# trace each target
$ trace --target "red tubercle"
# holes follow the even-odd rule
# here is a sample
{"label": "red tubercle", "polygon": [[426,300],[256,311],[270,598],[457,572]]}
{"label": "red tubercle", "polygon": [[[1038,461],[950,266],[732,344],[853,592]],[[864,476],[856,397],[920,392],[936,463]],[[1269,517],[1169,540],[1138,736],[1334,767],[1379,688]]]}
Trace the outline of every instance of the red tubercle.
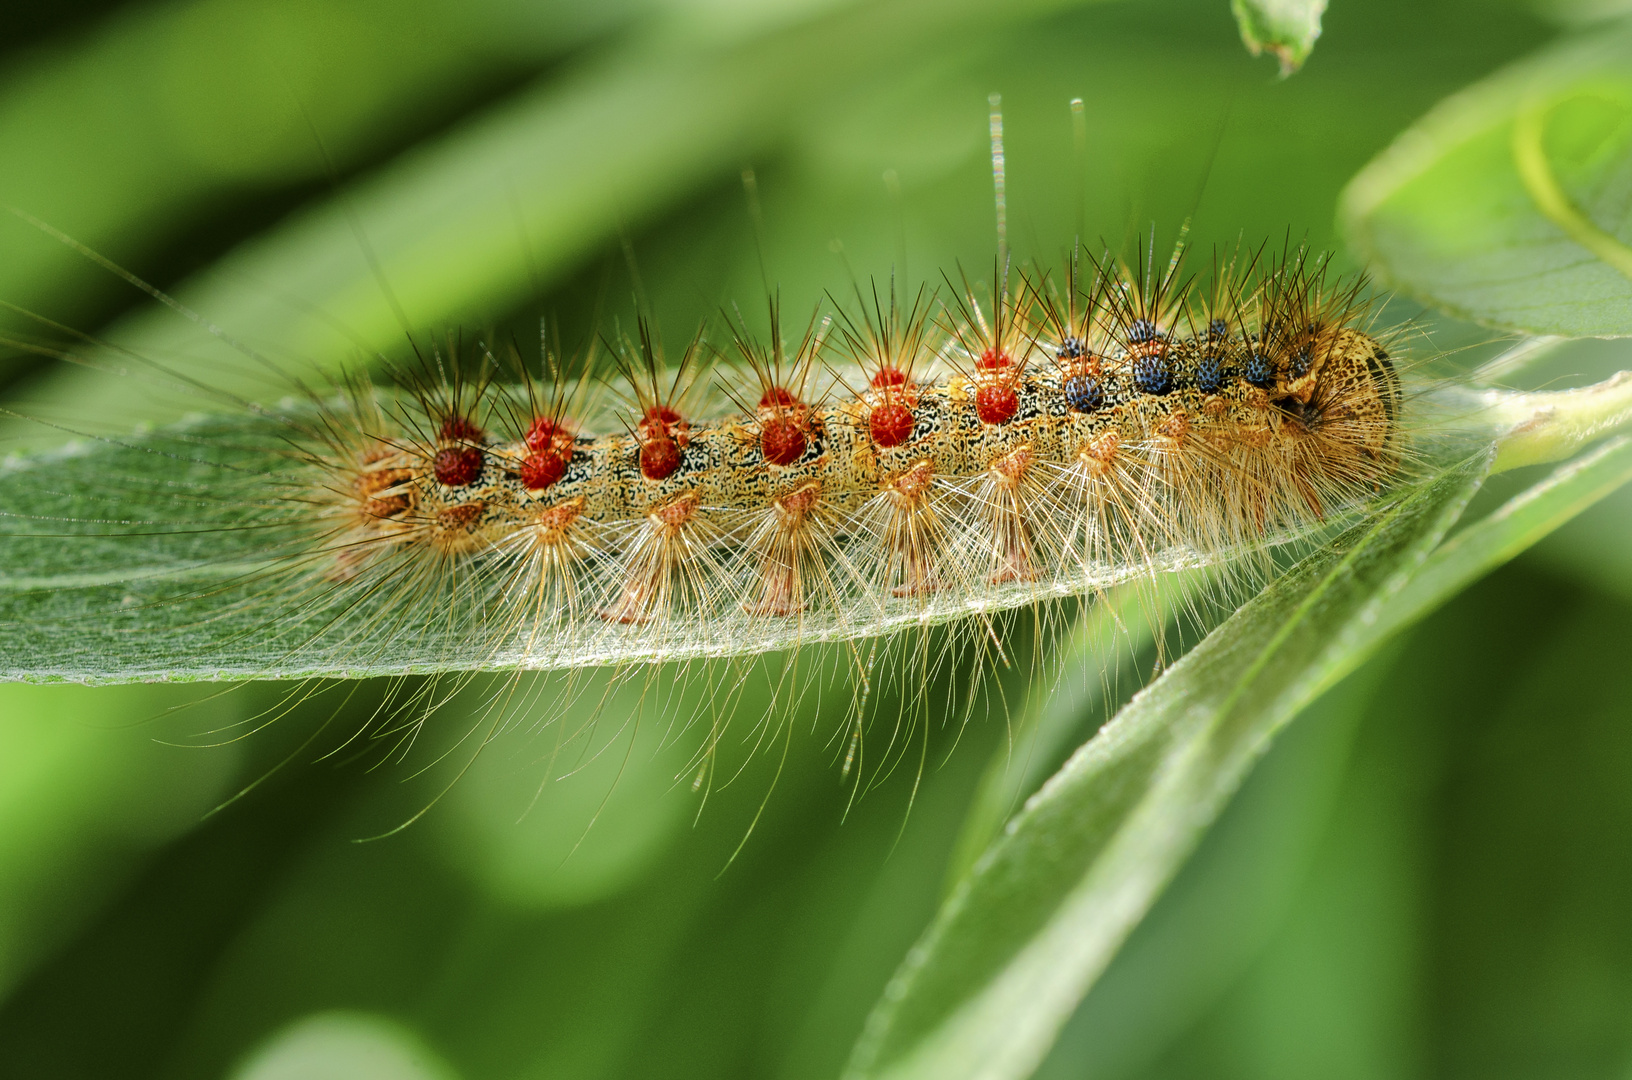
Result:
{"label": "red tubercle", "polygon": [[803,456],[808,446],[808,440],[804,425],[800,420],[790,416],[780,415],[766,420],[761,427],[760,443],[762,452],[767,461],[774,465],[783,466],[791,465]]}
{"label": "red tubercle", "polygon": [[914,425],[912,412],[906,405],[891,401],[874,408],[869,415],[869,428],[872,439],[879,447],[890,448],[900,446],[910,438]]}
{"label": "red tubercle", "polygon": [[768,386],[759,401],[760,437],[760,449],[768,463],[779,466],[791,465],[803,456],[809,444],[807,411],[804,405],[792,391],[783,386],[773,384]]}
{"label": "red tubercle", "polygon": [[461,487],[473,483],[482,472],[486,455],[480,448],[470,446],[446,447],[436,453],[432,466],[433,475],[438,483],[450,487]]}
{"label": "red tubercle", "polygon": [[639,453],[639,461],[642,474],[647,480],[658,481],[666,479],[679,468],[682,458],[682,451],[675,439],[663,434],[642,441]]}
{"label": "red tubercle", "polygon": [[774,385],[766,389],[758,403],[760,408],[788,408],[797,407],[801,404],[796,396],[788,388]]}
{"label": "red tubercle", "polygon": [[1008,422],[1018,411],[1019,403],[1018,396],[1013,387],[999,382],[995,382],[979,387],[976,392],[975,401],[977,415],[982,423],[994,425]]}
{"label": "red tubercle", "polygon": [[457,441],[475,443],[482,443],[486,441],[486,434],[470,417],[462,415],[450,415],[440,426],[438,434],[441,441]]}
{"label": "red tubercle", "polygon": [[977,369],[984,371],[995,371],[1005,369],[1012,365],[1011,357],[1007,352],[995,345],[986,349],[977,360]]}
{"label": "red tubercle", "polygon": [[532,451],[541,451],[552,446],[560,429],[558,422],[551,417],[540,417],[533,420],[523,438],[525,445]]}
{"label": "red tubercle", "polygon": [[876,389],[886,389],[906,385],[908,381],[907,373],[903,369],[893,366],[882,366],[871,376],[870,385]]}
{"label": "red tubercle", "polygon": [[531,454],[522,460],[519,470],[519,477],[524,487],[531,491],[539,491],[547,488],[559,481],[565,473],[567,462],[567,457],[553,447],[549,447]]}
{"label": "red tubercle", "polygon": [[675,441],[682,447],[688,442],[689,424],[678,411],[668,405],[654,405],[646,411],[636,426],[637,433],[642,442],[665,437]]}
{"label": "red tubercle", "polygon": [[640,444],[639,459],[642,475],[649,480],[660,481],[672,475],[680,466],[682,459],[682,449],[689,440],[689,425],[678,411],[668,405],[652,405],[635,427]]}
{"label": "red tubercle", "polygon": [[528,427],[522,440],[530,453],[522,459],[518,469],[519,477],[524,487],[531,491],[538,491],[549,487],[561,479],[574,454],[574,438],[566,423],[554,417],[536,417]]}

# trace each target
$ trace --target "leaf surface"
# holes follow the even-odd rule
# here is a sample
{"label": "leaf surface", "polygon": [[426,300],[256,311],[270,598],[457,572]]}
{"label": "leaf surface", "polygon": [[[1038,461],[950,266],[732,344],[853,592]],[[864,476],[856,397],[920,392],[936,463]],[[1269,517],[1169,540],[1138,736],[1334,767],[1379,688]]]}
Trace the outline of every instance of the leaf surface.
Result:
{"label": "leaf surface", "polygon": [[1632,334],[1632,25],[1630,21],[1553,45],[1442,102],[1350,181],[1341,200],[1338,223],[1358,255],[1390,284],[1450,313],[1504,329],[1540,335],[1621,336]]}

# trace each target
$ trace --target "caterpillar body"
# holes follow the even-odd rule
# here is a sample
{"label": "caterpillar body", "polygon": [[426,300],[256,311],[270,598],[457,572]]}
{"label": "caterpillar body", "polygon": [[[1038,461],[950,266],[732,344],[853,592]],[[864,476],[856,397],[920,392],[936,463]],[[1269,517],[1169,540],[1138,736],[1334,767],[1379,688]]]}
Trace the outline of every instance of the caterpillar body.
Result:
{"label": "caterpillar body", "polygon": [[[757,341],[736,317],[715,386],[701,377],[702,335],[671,368],[649,328],[619,348],[622,379],[503,383],[493,348],[433,348],[391,388],[358,378],[339,396],[318,393],[213,433],[204,425],[178,434],[187,468],[146,493],[155,505],[231,508],[214,530],[179,529],[163,574],[88,587],[123,618],[87,630],[120,635],[132,676],[246,677],[265,672],[270,640],[278,674],[339,675],[479,668],[540,669],[748,654],[962,619],[1101,589],[1164,570],[1226,563],[1357,508],[1393,480],[1402,462],[1401,383],[1383,342],[1368,332],[1360,282],[1328,285],[1325,260],[1294,250],[1257,275],[1223,267],[1204,293],[1179,280],[1179,256],[1160,274],[1072,260],[1061,288],[1031,272],[984,304],[966,284],[940,305],[926,289],[909,304],[875,290],[859,311],[814,318],[800,340],[784,341],[773,298],[769,341]],[[133,651],[128,636],[154,604],[191,632],[218,620],[247,630],[213,635],[203,650],[157,641]],[[240,560],[199,586],[186,584],[211,543],[232,530],[244,538]],[[254,625],[253,607],[268,594],[282,594],[278,626]],[[708,415],[711,393],[737,403],[729,415]],[[94,454],[82,468],[112,469]],[[127,521],[140,492],[126,491]]]}
{"label": "caterpillar body", "polygon": [[[757,339],[737,314],[710,381],[702,332],[671,366],[649,326],[615,347],[622,377],[562,379],[543,379],[481,342],[424,348],[384,386],[363,375],[245,415],[114,441],[56,465],[57,505],[24,466],[8,471],[8,517],[45,522],[11,541],[35,546],[41,566],[76,559],[59,532],[111,542],[146,537],[127,574],[55,589],[52,606],[79,629],[70,656],[51,644],[16,649],[14,676],[82,678],[83,655],[106,655],[102,678],[226,678],[565,668],[751,654],[973,618],[1193,566],[1229,566],[1356,509],[1394,481],[1411,449],[1401,431],[1402,384],[1382,339],[1371,333],[1363,282],[1329,283],[1326,259],[1301,250],[1218,265],[1205,289],[1181,277],[1181,248],[1162,271],[1073,256],[1058,284],[1042,271],[997,272],[989,301],[966,282],[901,301],[892,286],[814,316],[801,338],[785,339],[773,296],[768,340]],[[155,478],[155,454],[178,464]]]}

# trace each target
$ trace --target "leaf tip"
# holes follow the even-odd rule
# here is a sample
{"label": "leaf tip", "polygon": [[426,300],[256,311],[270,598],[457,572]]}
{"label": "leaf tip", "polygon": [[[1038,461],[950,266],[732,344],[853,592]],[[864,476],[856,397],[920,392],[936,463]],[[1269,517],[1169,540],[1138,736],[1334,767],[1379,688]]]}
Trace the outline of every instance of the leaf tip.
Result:
{"label": "leaf tip", "polygon": [[1302,67],[1321,33],[1321,21],[1327,0],[1230,0],[1244,45],[1254,57],[1267,52],[1277,59],[1281,79],[1288,78]]}

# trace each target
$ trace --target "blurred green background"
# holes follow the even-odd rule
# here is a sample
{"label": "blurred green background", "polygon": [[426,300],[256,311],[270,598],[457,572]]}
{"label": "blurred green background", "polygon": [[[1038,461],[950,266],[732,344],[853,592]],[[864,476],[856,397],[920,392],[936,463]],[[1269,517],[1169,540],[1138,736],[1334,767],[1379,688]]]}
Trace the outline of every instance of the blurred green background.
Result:
{"label": "blurred green background", "polygon": [[[1200,245],[1292,237],[1333,246],[1333,208],[1344,181],[1433,103],[1555,36],[1559,11],[1496,3],[1335,0],[1312,60],[1290,81],[1246,55],[1222,0],[841,3],[203,0],[7,7],[0,65],[0,201],[30,212],[188,302],[237,337],[282,360],[332,369],[371,349],[401,350],[397,304],[414,326],[510,326],[526,341],[542,312],[570,346],[635,311],[625,240],[659,323],[674,340],[732,300],[759,311],[762,263],[794,312],[892,268],[914,286],[958,266],[988,274],[994,249],[985,102],[1004,95],[1012,242],[1019,255],[1054,262],[1078,231],[1120,249],[1153,225],[1163,245],[1189,217]],[[765,685],[750,677],[722,754],[721,783],[701,806],[688,767],[700,733],[668,726],[669,715],[710,717],[702,687],[715,671],[617,688],[602,723],[571,742],[535,722],[565,692],[596,698],[600,678],[526,680],[513,725],[448,789],[491,683],[466,687],[406,755],[341,743],[370,718],[387,687],[0,687],[0,1077],[834,1077],[888,976],[938,905],[958,831],[982,771],[1006,752],[1001,709],[931,732],[921,787],[910,758],[855,799],[841,772],[844,692],[802,702],[783,743],[752,752]],[[1039,1075],[1052,1077],[1632,1077],[1632,499],[1621,495],[1483,582],[1328,695],[1283,737],[1073,1019]],[[26,223],[0,221],[0,299],[253,393],[268,387],[222,344]],[[14,349],[0,357],[8,409],[112,431],[199,405]],[[1555,352],[1532,385],[1572,383],[1632,363],[1615,342]],[[0,454],[39,444],[50,432],[13,419],[0,426]],[[1435,323],[1434,347],[1492,344],[1487,331]],[[1088,153],[1075,158],[1067,101],[1084,99]],[[741,185],[753,168],[764,213],[757,244]],[[435,801],[412,828],[375,838]]]}

